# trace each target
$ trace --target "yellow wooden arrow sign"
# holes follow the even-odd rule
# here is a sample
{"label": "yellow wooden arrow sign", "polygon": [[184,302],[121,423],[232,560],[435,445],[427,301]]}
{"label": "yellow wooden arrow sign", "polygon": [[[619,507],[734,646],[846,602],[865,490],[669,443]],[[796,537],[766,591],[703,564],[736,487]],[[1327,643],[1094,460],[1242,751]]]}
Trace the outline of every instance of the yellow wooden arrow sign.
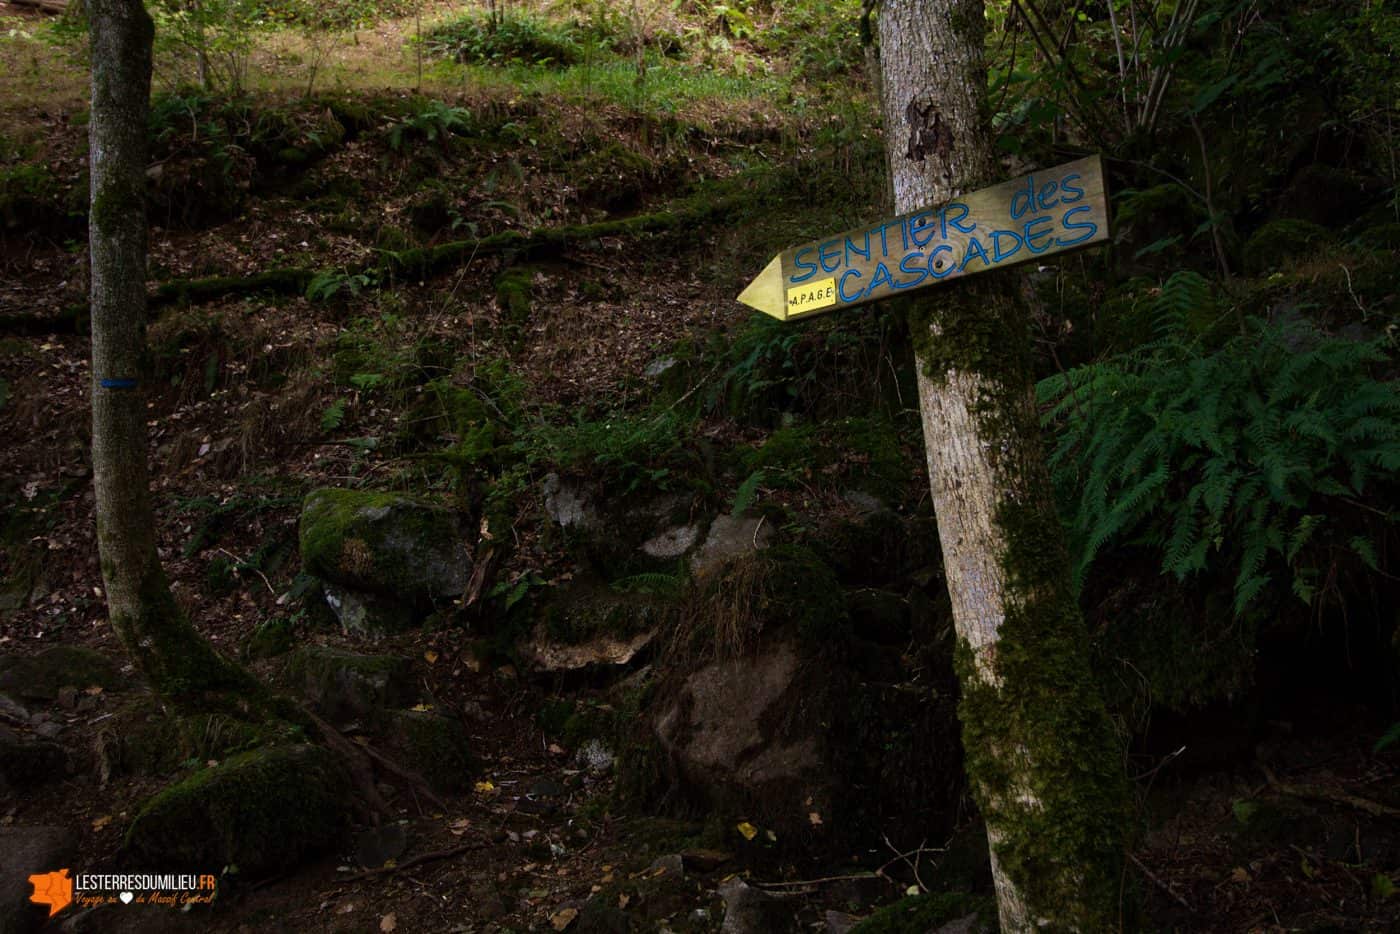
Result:
{"label": "yellow wooden arrow sign", "polygon": [[997,269],[1105,240],[1108,235],[1108,211],[1101,162],[1095,155],[974,192],[940,207],[926,208],[789,249],[774,258],[738,297],[739,301],[781,320],[790,320],[865,304],[962,276]]}

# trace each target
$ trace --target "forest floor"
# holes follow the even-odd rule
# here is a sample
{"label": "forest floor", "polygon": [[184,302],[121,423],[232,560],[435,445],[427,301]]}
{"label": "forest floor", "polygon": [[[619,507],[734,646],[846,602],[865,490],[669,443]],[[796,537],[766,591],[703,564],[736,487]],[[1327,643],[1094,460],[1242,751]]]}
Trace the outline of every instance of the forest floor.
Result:
{"label": "forest floor", "polygon": [[[751,316],[732,299],[794,227],[753,221],[640,238],[604,236],[532,265],[530,318],[516,333],[494,285],[500,261],[472,258],[436,279],[350,286],[327,302],[294,295],[233,295],[157,311],[150,330],[158,377],[149,401],[160,547],[181,605],[219,649],[236,655],[259,623],[290,614],[300,497],[317,486],[411,485],[417,469],[386,449],[404,414],[403,402],[370,386],[348,387],[330,374],[341,334],[370,335],[390,358],[414,345],[439,343],[467,376],[506,356],[537,407],[594,412],[637,404],[651,391],[641,372],[683,342],[723,341]],[[665,121],[615,103],[513,95],[507,85],[462,89],[463,74],[430,66],[424,93],[488,119],[493,137],[477,151],[419,139],[400,151],[385,142],[396,119],[387,100],[411,103],[418,63],[402,46],[414,19],[390,20],[339,47],[319,86],[374,98],[383,114],[305,170],[267,170],[231,216],[184,224],[176,214],[209,194],[188,149],[169,151],[167,215],[152,211],[152,283],[219,275],[238,277],[285,266],[350,273],[401,244],[428,179],[443,183],[454,224],[420,236],[418,243],[591,222],[667,208],[702,183],[738,179],[745,164],[794,162],[821,145],[773,100],[704,98]],[[70,930],[361,931],[564,930],[591,894],[615,891],[622,907],[659,874],[655,859],[698,846],[704,823],[614,811],[613,776],[592,774],[539,716],[550,698],[601,699],[594,687],[481,657],[479,634],[467,626],[414,631],[371,648],[412,658],[423,704],[461,717],[481,763],[476,791],[435,803],[398,796],[409,842],[387,867],[365,869],[349,846],[287,876],[235,885],[211,912],[102,909],[69,925]],[[1295,718],[1216,740],[1251,746],[1209,769],[1183,767],[1170,752],[1140,767],[1148,832],[1126,868],[1156,931],[1391,930],[1398,918],[1387,879],[1362,867],[1400,862],[1399,759],[1370,754],[1368,724],[1337,733],[1335,707],[1315,716],[1300,708]],[[0,230],[0,319],[27,322],[0,338],[0,464],[8,527],[4,572],[29,575],[21,599],[0,616],[0,653],[29,656],[56,643],[94,648],[133,673],[105,619],[88,464],[89,341],[65,315],[86,300],[82,228],[60,220],[39,234]],[[142,690],[130,685],[36,704],[78,764],[73,773],[0,803],[0,826],[61,823],[78,831],[81,870],[119,869],[123,829],[160,780],[128,775],[100,781],[95,750],[105,721]],[[0,41],[0,133],[69,187],[84,179],[83,73],[50,45],[17,38]],[[749,876],[791,898],[801,925],[822,930],[826,910],[862,912],[904,893],[902,877],[807,882],[814,869],[785,864]],[[713,929],[724,913],[715,888],[741,867],[716,853],[692,852],[687,882],[656,899],[658,916]],[[572,572],[565,559],[525,534],[503,579],[549,582]],[[282,90],[257,85],[262,106],[314,118],[284,90],[300,83],[287,62],[306,51],[270,44],[254,72],[283,74]],[[703,430],[719,445],[753,445],[763,434],[717,416]],[[298,638],[358,649],[368,646],[340,632],[303,625]],[[0,3],[0,34],[38,23],[26,9]],[[610,160],[580,160],[607,139],[616,141]],[[825,152],[837,164],[857,145],[848,140]],[[254,566],[249,557],[272,552],[282,558]]]}

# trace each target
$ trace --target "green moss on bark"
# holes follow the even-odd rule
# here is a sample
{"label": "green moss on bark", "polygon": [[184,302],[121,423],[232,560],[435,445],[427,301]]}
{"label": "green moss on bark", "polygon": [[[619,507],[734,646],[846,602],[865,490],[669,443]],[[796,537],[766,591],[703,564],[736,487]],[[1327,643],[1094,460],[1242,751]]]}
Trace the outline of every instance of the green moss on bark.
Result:
{"label": "green moss on bark", "polygon": [[113,613],[111,622],[128,653],[159,695],[185,711],[225,711],[242,718],[262,719],[275,706],[262,685],[239,665],[223,657],[195,630],[174,598],[158,563],[152,562],[143,576],[135,614]]}
{"label": "green moss on bark", "polygon": [[950,371],[976,375],[980,396],[971,401],[980,449],[987,452],[998,489],[994,525],[1003,538],[1004,613],[995,650],[988,650],[995,680],[978,672],[971,647],[961,639],[955,660],[963,692],[960,707],[967,771],[979,806],[998,841],[995,850],[1000,867],[1021,893],[1032,919],[1045,919],[1056,930],[1110,930],[1119,927],[1122,848],[1128,801],[1120,748],[1089,664],[1090,646],[1073,588],[1062,527],[1053,507],[1031,392],[1028,326],[1013,278],[1001,276],[998,281],[956,284],[935,303],[926,301],[910,309],[910,323],[924,375],[942,385]]}
{"label": "green moss on bark", "polygon": [[91,223],[101,231],[110,232],[118,229],[124,224],[130,224],[131,218],[144,216],[144,189],[113,175],[109,175],[107,180],[93,196],[91,208]]}

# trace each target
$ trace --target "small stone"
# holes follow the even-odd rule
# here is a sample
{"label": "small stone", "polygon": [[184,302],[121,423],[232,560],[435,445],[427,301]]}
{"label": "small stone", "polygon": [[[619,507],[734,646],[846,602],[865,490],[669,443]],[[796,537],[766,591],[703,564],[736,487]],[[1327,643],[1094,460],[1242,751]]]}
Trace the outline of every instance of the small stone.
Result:
{"label": "small stone", "polygon": [[686,868],[694,871],[703,873],[710,872],[729,862],[732,858],[732,854],[719,850],[699,848],[683,851],[682,855]]}
{"label": "small stone", "polygon": [[644,368],[643,375],[648,378],[655,378],[663,374],[676,365],[677,361],[674,357],[669,356],[655,359]]}
{"label": "small stone", "polygon": [[701,530],[698,524],[691,524],[672,527],[665,530],[643,543],[640,549],[650,557],[665,559],[680,557],[693,547],[699,539]]}
{"label": "small stone", "polygon": [[722,934],[763,934],[783,930],[792,919],[792,907],[772,896],[748,885],[736,876],[720,886],[718,892],[725,904],[725,916],[721,930]]}
{"label": "small stone", "polygon": [[668,854],[659,857],[650,864],[649,871],[684,878],[684,867],[682,854]]}
{"label": "small stone", "polygon": [[47,721],[36,726],[34,732],[39,736],[45,739],[55,739],[63,732],[64,726],[54,721]]}
{"label": "small stone", "polygon": [[564,528],[588,528],[596,524],[597,516],[593,509],[590,496],[581,488],[563,481],[556,473],[547,474],[543,481],[543,489],[546,512],[554,522]]}
{"label": "small stone", "polygon": [[414,617],[411,608],[388,598],[343,587],[327,581],[323,586],[326,602],[336,616],[346,633],[370,639],[378,639],[391,633],[400,632],[412,626]]}
{"label": "small stone", "polygon": [[411,665],[408,659],[389,655],[365,655],[319,646],[306,646],[293,653],[288,659],[283,670],[283,677],[293,690],[297,690],[315,705],[320,714],[334,725],[368,717],[385,708],[407,706],[413,702],[415,694]]}
{"label": "small stone", "polygon": [[0,693],[0,718],[22,725],[28,722],[31,716],[30,712],[19,703],[7,695]]}
{"label": "small stone", "polygon": [[77,688],[71,685],[60,687],[56,696],[56,702],[58,706],[65,710],[72,710],[75,708],[78,696],[78,692]]}
{"label": "small stone", "polygon": [[842,498],[861,515],[869,515],[887,510],[884,503],[874,496],[861,490],[848,490],[842,494]]}
{"label": "small stone", "polygon": [[611,771],[615,763],[615,755],[599,740],[595,738],[587,741],[578,751],[576,755],[576,761],[590,772],[596,774],[605,774]]}
{"label": "small stone", "polygon": [[828,910],[825,914],[825,921],[827,934],[847,934],[861,919],[856,916],[833,910]]}

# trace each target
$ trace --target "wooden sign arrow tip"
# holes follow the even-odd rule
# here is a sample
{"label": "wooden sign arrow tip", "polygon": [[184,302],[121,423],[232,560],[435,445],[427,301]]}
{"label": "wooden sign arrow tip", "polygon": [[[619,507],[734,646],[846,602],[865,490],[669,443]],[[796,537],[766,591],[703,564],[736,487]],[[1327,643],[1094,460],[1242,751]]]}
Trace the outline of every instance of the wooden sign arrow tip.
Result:
{"label": "wooden sign arrow tip", "polygon": [[787,319],[781,259],[781,255],[774,257],[766,267],[749,284],[738,296],[738,301],[781,321]]}

